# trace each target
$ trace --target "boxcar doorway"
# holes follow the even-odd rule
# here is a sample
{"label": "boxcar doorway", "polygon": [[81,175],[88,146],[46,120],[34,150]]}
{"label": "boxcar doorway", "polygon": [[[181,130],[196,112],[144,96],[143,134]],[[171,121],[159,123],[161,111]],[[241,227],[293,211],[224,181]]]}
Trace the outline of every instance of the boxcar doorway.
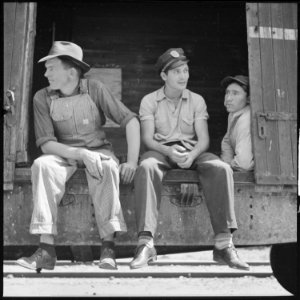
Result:
{"label": "boxcar doorway", "polygon": [[[157,57],[167,49],[173,47],[182,47],[185,51],[190,60],[190,77],[188,88],[193,91],[202,95],[206,101],[210,117],[209,122],[209,129],[211,141],[211,151],[219,154],[221,140],[226,131],[227,121],[227,114],[223,105],[223,92],[220,88],[220,81],[227,75],[248,74],[247,32],[245,3],[234,2],[213,4],[190,1],[177,1],[173,3],[161,1],[161,2],[127,3],[122,2],[88,3],[79,3],[52,5],[40,2],[37,6],[37,30],[34,56],[33,93],[48,84],[43,76],[44,70],[43,64],[37,64],[38,59],[44,56],[49,50],[53,40],[67,40],[75,42],[83,48],[85,61],[95,68],[120,68],[122,73],[122,92],[121,99],[133,112],[138,112],[140,102],[143,96],[159,87],[162,83],[154,67]],[[29,148],[32,160],[39,155],[34,143],[33,123],[31,125],[29,143]]]}

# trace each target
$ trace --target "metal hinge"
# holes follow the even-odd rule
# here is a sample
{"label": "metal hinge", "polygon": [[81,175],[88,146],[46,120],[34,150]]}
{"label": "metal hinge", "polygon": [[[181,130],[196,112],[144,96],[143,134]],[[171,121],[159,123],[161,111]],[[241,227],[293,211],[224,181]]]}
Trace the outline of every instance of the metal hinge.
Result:
{"label": "metal hinge", "polygon": [[258,127],[258,134],[261,139],[265,139],[266,137],[266,121],[296,121],[297,119],[297,115],[296,113],[282,112],[274,112],[271,111],[267,112],[258,112],[256,113],[257,117]]}
{"label": "metal hinge", "polygon": [[5,121],[6,119],[6,125],[10,127],[14,125],[15,125],[16,121],[15,108],[15,94],[12,90],[8,89],[6,92],[6,97],[8,97],[4,100],[4,104],[3,108],[6,112],[6,116]]}

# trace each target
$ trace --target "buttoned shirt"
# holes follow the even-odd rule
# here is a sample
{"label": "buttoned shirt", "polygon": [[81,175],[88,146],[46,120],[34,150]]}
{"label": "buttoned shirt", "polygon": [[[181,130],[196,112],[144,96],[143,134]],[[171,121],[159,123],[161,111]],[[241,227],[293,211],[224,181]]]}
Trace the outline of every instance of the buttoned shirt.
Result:
{"label": "buttoned shirt", "polygon": [[222,141],[221,146],[222,153],[221,155],[221,159],[231,165],[233,169],[242,171],[245,170],[253,170],[254,166],[254,161],[252,148],[251,131],[251,116],[249,104],[239,111],[233,113],[229,113],[228,118],[228,124],[227,131]]}
{"label": "buttoned shirt", "polygon": [[[110,91],[106,88],[104,84],[97,80],[91,79],[81,79],[77,90],[70,97],[82,94],[88,94],[94,103],[97,110],[97,120],[95,130],[95,136],[97,140],[87,141],[84,132],[78,132],[75,136],[73,132],[68,140],[67,145],[90,148],[97,148],[109,143],[106,138],[105,133],[102,126],[104,125],[106,120],[105,116],[111,119],[122,127],[125,127],[126,125],[136,114],[132,112],[120,101],[114,98]],[[33,100],[34,116],[34,124],[37,148],[48,141],[56,141],[61,142],[58,134],[55,130],[53,116],[51,116],[52,101],[59,101],[69,98],[61,95],[59,91],[51,89],[48,87],[40,90],[36,93]]]}
{"label": "buttoned shirt", "polygon": [[197,138],[194,126],[196,120],[207,120],[208,118],[207,107],[203,97],[187,89],[183,90],[182,95],[176,107],[174,101],[175,100],[168,99],[164,92],[164,87],[163,87],[147,95],[142,99],[139,112],[141,122],[153,119],[155,127],[154,140],[162,144],[179,141],[188,149],[192,150],[197,142]]}

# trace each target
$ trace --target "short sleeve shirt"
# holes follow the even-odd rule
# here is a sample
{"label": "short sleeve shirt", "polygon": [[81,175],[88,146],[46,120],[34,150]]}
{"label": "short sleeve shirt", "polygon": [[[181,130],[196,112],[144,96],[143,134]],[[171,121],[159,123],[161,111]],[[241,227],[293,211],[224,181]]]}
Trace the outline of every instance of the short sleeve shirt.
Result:
{"label": "short sleeve shirt", "polygon": [[156,91],[147,95],[142,99],[139,112],[141,122],[153,119],[155,127],[154,139],[158,142],[165,144],[165,143],[179,141],[183,143],[187,148],[192,149],[197,142],[196,132],[194,126],[196,120],[207,120],[208,118],[207,107],[204,98],[198,94],[194,93],[187,89],[184,90],[176,108],[174,102],[170,99],[167,98],[164,92],[164,86]]}
{"label": "short sleeve shirt", "polygon": [[[81,79],[79,85],[78,89],[73,95],[81,93],[88,93],[98,109],[100,117],[100,126],[96,130],[99,136],[103,137],[97,146],[99,147],[106,143],[105,133],[102,127],[105,123],[105,115],[111,119],[122,127],[125,127],[128,122],[137,115],[129,110],[122,102],[114,98],[111,93],[102,82],[92,79]],[[51,89],[48,87],[38,91],[34,96],[33,102],[34,114],[34,124],[36,139],[36,144],[38,148],[47,141],[58,141],[50,114],[50,109],[52,98],[56,96],[62,97],[59,91]],[[79,144],[84,147],[84,145]]]}

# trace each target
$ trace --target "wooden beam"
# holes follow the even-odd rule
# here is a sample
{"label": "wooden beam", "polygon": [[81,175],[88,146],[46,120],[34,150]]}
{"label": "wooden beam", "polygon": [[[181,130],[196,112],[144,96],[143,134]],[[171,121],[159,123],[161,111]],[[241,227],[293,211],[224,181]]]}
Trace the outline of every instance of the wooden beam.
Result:
{"label": "wooden beam", "polygon": [[[197,185],[199,181],[198,179],[197,172],[193,170],[175,169],[168,171],[164,178],[164,183],[172,184],[181,183],[197,183]],[[235,171],[233,174],[235,184],[251,183],[255,183],[254,176],[253,172],[243,172]],[[31,180],[31,172],[30,168],[16,168],[15,173],[15,180],[18,182],[26,182]],[[76,182],[86,182],[85,172],[84,169],[78,169],[74,174],[70,180]]]}

